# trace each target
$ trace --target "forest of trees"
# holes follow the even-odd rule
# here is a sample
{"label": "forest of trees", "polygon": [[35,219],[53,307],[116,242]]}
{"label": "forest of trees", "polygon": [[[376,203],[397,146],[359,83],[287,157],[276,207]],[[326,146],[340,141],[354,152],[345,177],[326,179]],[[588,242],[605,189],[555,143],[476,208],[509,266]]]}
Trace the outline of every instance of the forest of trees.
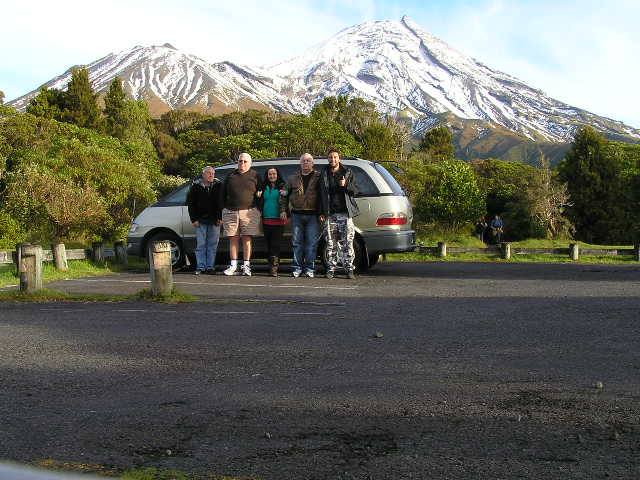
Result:
{"label": "forest of trees", "polygon": [[217,165],[234,161],[242,150],[257,158],[300,155],[305,152],[322,157],[331,148],[338,148],[344,155],[395,163],[394,174],[413,202],[416,229],[449,232],[470,232],[479,216],[503,215],[509,240],[529,238],[573,238],[593,243],[637,243],[640,220],[640,146],[611,141],[587,126],[577,131],[572,147],[555,171],[544,161],[538,167],[490,158],[468,162],[456,159],[451,132],[444,124],[428,130],[420,140],[413,139],[408,124],[378,112],[373,104],[359,98],[327,97],[307,115],[287,115],[264,110],[250,110],[215,116],[192,111],[174,110],[152,120],[145,102],[130,100],[117,77],[102,98],[94,92],[86,69],[76,69],[65,91],[42,88],[23,114],[3,104],[3,95],[0,91],[0,248],[11,248],[19,241],[115,240],[124,238],[132,217],[159,196],[198,174],[204,165]]}

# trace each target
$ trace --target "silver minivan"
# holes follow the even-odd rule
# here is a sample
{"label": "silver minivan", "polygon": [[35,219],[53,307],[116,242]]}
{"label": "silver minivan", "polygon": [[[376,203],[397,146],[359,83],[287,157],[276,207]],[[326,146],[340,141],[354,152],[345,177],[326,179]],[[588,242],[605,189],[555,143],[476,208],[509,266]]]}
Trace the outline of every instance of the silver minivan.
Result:
{"label": "silver minivan", "polygon": [[[354,244],[357,270],[364,271],[376,264],[380,254],[415,250],[415,232],[412,228],[413,215],[410,201],[394,177],[379,163],[356,158],[345,158],[340,161],[353,170],[359,191],[356,200],[361,214],[354,218],[356,233]],[[173,266],[177,268],[194,263],[195,239],[195,230],[190,221],[186,202],[186,198],[191,182],[187,182],[141,212],[134,220],[130,228],[128,238],[128,254],[144,257],[151,242],[161,240],[171,242]],[[273,158],[269,159],[254,159],[252,167],[262,179],[268,167],[276,166],[285,179],[299,167],[299,158]],[[263,237],[254,237],[253,258],[266,258],[266,247]],[[228,242],[221,237],[216,260],[216,264],[223,264],[228,258]],[[281,257],[292,257],[292,251],[289,227],[286,227]],[[234,162],[216,167],[215,176],[221,180],[238,165]],[[327,158],[315,158],[314,163],[317,170],[323,170],[327,164]],[[321,261],[325,258],[325,247],[321,239],[318,250]]]}

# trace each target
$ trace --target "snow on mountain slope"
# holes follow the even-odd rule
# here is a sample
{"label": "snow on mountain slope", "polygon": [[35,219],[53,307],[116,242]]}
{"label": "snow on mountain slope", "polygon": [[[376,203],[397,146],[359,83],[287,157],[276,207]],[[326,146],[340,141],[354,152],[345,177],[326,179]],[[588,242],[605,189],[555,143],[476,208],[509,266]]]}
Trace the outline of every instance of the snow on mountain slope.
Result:
{"label": "snow on mountain slope", "polygon": [[[86,66],[89,71],[94,90],[99,93],[105,92],[115,77],[121,78],[127,91],[136,99],[147,99],[154,98],[163,102],[171,109],[193,108],[207,110],[216,104],[228,106],[243,104],[244,108],[267,106],[276,110],[292,111],[299,108],[273,89],[272,80],[255,69],[239,66],[230,62],[211,64],[195,56],[181,52],[170,45],[144,47],[137,46],[130,50],[108,55]],[[71,78],[71,70],[45,84],[50,88],[64,89]],[[17,108],[23,109],[37,92],[33,92],[11,103]]]}
{"label": "snow on mountain slope", "polygon": [[451,112],[464,119],[481,119],[495,122],[509,129],[533,138],[541,137],[553,141],[566,141],[571,138],[575,130],[574,122],[589,123],[604,131],[612,130],[632,135],[640,133],[620,123],[599,117],[550,98],[543,93],[506,74],[495,71],[472,58],[457,51],[423,29],[406,16],[400,21],[385,21],[361,24],[344,30],[322,43],[311,48],[301,55],[266,69],[276,78],[281,76],[280,86],[285,85],[293,97],[312,105],[329,95],[350,95],[362,97],[375,103],[382,112],[407,111],[418,121],[427,119],[438,113]]}
{"label": "snow on mountain slope", "polygon": [[[375,103],[381,112],[393,114],[401,111],[413,118],[415,131],[420,132],[434,123],[435,115],[450,112],[463,119],[479,119],[492,122],[536,140],[563,142],[571,139],[578,125],[588,124],[611,135],[640,138],[640,132],[619,122],[595,115],[553,99],[513,77],[494,70],[456,50],[423,29],[406,16],[402,20],[366,23],[345,29],[294,58],[269,67],[251,68],[228,62],[211,64],[195,56],[181,52],[170,45],[141,47],[109,55],[87,66],[96,92],[104,92],[117,75],[134,98],[147,100],[156,114],[172,109],[188,108],[217,113],[238,109],[268,107],[281,112],[306,113],[326,96],[335,95],[359,96]],[[63,89],[71,77],[71,70],[45,84],[51,88]],[[34,91],[9,103],[23,111],[38,91]]]}

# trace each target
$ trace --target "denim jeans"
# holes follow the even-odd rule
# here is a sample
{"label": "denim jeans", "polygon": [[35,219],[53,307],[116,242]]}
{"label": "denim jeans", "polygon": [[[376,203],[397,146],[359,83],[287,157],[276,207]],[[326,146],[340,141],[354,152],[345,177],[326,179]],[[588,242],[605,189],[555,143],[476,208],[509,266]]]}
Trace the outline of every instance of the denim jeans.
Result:
{"label": "denim jeans", "polygon": [[314,272],[315,268],[315,261],[320,231],[320,225],[317,216],[312,214],[304,214],[292,213],[292,234],[293,256],[293,272]]}
{"label": "denim jeans", "polygon": [[213,270],[215,267],[215,260],[220,234],[220,226],[213,224],[201,224],[196,229],[196,238],[197,244],[195,252],[196,253],[197,269],[202,271],[209,270]]}

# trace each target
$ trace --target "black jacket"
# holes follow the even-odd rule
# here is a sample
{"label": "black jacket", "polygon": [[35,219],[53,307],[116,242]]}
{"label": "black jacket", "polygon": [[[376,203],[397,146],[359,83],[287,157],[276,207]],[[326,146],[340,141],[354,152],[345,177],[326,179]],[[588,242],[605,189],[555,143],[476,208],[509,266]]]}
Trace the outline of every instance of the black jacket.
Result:
{"label": "black jacket", "polygon": [[[346,183],[346,187],[338,187],[334,194],[340,195],[344,195],[345,202],[348,216],[353,217],[358,216],[360,212],[354,197],[358,192],[357,184],[352,170],[340,164],[340,173],[345,177]],[[331,203],[330,180],[329,176],[333,174],[328,165],[321,173],[319,182],[320,186],[320,191],[321,215],[328,216],[336,212],[331,212]]]}
{"label": "black jacket", "polygon": [[222,219],[222,182],[215,177],[213,181],[207,188],[201,178],[194,180],[187,195],[186,201],[191,222],[197,221],[207,223],[215,223]]}

